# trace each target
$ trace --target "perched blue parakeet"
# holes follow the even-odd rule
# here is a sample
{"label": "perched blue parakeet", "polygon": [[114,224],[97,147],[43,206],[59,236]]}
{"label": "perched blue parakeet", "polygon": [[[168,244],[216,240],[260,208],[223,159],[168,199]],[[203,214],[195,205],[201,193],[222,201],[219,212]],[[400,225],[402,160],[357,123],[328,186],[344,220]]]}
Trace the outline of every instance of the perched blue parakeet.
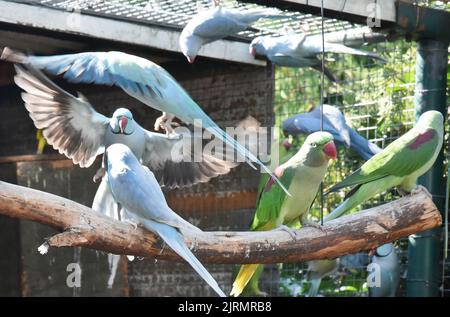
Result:
{"label": "perched blue parakeet", "polygon": [[[351,148],[357,152],[364,160],[367,160],[382,150],[376,145],[370,142],[347,125],[345,117],[338,108],[330,105],[324,104],[323,107],[323,130],[332,134],[335,141],[343,145],[347,148]],[[309,134],[321,130],[321,107],[317,106],[312,111],[295,115],[283,121],[282,126],[284,133],[295,136],[301,133]]]}
{"label": "perched blue parakeet", "polygon": [[371,262],[372,269],[379,272],[380,276],[374,276],[381,279],[379,281],[379,286],[369,286],[369,297],[395,297],[396,292],[399,284],[400,276],[400,262],[395,248],[392,243],[388,243],[377,248]]}
{"label": "perched blue parakeet", "polygon": [[[318,56],[322,53],[322,39],[320,35],[313,35],[309,36],[305,34],[290,34],[279,37],[267,36],[256,37],[251,43],[249,48],[250,54],[255,55],[257,54],[265,56],[276,65],[288,67],[311,67],[316,70],[322,71],[321,61]],[[375,53],[356,49],[348,47],[342,44],[331,43],[325,42],[324,49],[324,53],[334,53],[364,56],[383,61],[386,61]],[[330,70],[325,67],[325,75],[332,81],[336,81],[336,77],[332,74]]]}
{"label": "perched blue parakeet", "polygon": [[[240,157],[253,167],[253,163],[260,165],[262,169],[271,174],[283,189],[287,191],[277,178],[258,158],[219,127],[200,107],[167,71],[158,65],[143,58],[116,51],[106,52],[94,52],[49,56],[28,56],[5,47],[0,58],[15,63],[28,64],[56,75],[64,74],[64,78],[74,83],[92,83],[119,86],[127,93],[149,106],[163,112],[163,117],[169,121],[165,123],[166,131],[171,134],[170,122],[175,116],[187,123],[206,129],[231,148],[235,149]],[[94,124],[90,132],[96,132],[94,127],[103,125],[107,120],[96,115],[94,119],[87,112],[88,116]],[[94,150],[98,144],[89,143],[90,151]],[[162,120],[157,121],[156,128],[162,125]],[[92,159],[94,152],[89,152],[88,159]],[[75,155],[74,159],[79,162],[82,158]],[[72,150],[78,150],[77,146]]]}
{"label": "perched blue parakeet", "polygon": [[252,24],[262,18],[284,18],[280,11],[272,9],[248,9],[244,10],[240,9],[226,8],[219,5],[210,9],[198,13],[187,23],[182,32],[179,39],[179,44],[182,52],[186,57],[189,63],[193,63],[201,47],[204,45],[246,30]]}
{"label": "perched blue parakeet", "polygon": [[402,136],[394,141],[379,153],[374,156],[366,162],[356,171],[339,183],[333,186],[328,192],[333,192],[345,187],[354,186],[347,195],[343,203],[337,207],[334,211],[325,217],[323,221],[328,221],[336,218],[349,211],[372,197],[393,187],[398,187],[399,191],[410,192],[416,187],[416,182],[417,178],[427,172],[433,165],[442,147],[444,136],[444,120],[443,116],[440,112],[432,110],[422,114],[414,127]]}
{"label": "perched blue parakeet", "polygon": [[108,184],[116,202],[122,206],[129,217],[146,229],[159,235],[173,250],[190,264],[194,269],[215,291],[219,296],[226,297],[215,280],[205,268],[192,253],[184,241],[183,234],[185,230],[193,232],[200,232],[202,231],[179,216],[168,206],[160,187],[153,173],[147,168],[142,166],[130,149],[126,145],[120,144],[113,144],[106,149],[105,158]]}

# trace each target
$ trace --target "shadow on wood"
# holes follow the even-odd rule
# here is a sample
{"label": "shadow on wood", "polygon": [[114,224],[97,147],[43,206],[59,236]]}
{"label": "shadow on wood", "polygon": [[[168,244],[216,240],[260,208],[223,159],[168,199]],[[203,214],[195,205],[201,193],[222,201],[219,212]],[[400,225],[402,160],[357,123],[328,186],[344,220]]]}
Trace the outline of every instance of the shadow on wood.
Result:
{"label": "shadow on wood", "polygon": [[[186,234],[186,241],[198,258],[205,263],[226,263],[230,264],[249,263],[276,263],[299,262],[317,259],[334,258],[347,254],[367,250],[412,234],[439,226],[442,222],[440,213],[432,201],[430,194],[422,188],[412,194],[387,204],[366,210],[328,222],[320,229],[308,227],[293,231],[297,234],[294,240],[287,231],[277,230],[261,232],[204,232],[200,234]],[[69,247],[80,246],[118,254],[128,254],[169,260],[182,261],[179,257],[168,248],[160,249],[161,241],[153,234],[141,228],[134,229],[131,225],[107,217],[93,211],[89,208],[64,198],[43,192],[0,181],[0,213],[10,217],[31,220],[60,229],[61,233],[50,238],[41,248],[50,247]]]}

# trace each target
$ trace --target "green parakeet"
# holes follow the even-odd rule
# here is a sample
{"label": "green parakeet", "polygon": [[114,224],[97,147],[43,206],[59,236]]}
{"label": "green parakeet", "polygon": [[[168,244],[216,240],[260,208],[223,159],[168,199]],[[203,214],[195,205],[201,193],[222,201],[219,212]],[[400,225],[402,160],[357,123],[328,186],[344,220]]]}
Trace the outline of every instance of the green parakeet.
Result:
{"label": "green parakeet", "polygon": [[411,192],[416,185],[417,178],[422,175],[430,169],[434,163],[442,147],[444,136],[444,119],[442,114],[437,111],[427,111],[421,115],[415,126],[402,136],[390,144],[381,152],[374,156],[366,162],[356,171],[339,183],[333,186],[328,192],[333,192],[345,187],[354,186],[347,195],[343,203],[337,207],[334,211],[325,217],[323,221],[328,221],[338,217],[376,195],[389,189],[396,186],[402,191],[407,192]]}
{"label": "green parakeet", "polygon": [[[251,226],[251,231],[262,231],[271,230],[282,225],[286,225],[290,226],[300,221],[304,223],[311,205],[315,198],[321,182],[325,175],[328,165],[330,159],[336,159],[337,154],[335,145],[333,141],[333,136],[327,132],[317,132],[308,136],[299,151],[286,162],[278,166],[274,171],[281,181],[288,189],[292,197],[287,196],[279,185],[274,182],[273,178],[269,178],[265,186],[260,190],[256,213]],[[231,295],[239,296],[259,266],[259,264],[249,264],[241,266],[240,270],[233,284]]]}

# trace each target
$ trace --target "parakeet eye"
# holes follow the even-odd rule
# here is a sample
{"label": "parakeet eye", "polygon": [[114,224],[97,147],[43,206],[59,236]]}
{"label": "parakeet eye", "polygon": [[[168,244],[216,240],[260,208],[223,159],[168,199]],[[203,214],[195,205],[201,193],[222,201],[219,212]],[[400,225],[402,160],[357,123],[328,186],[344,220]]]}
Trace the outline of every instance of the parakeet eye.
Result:
{"label": "parakeet eye", "polygon": [[317,145],[317,144],[313,142],[314,143],[309,144],[312,146],[310,147],[316,147]]}

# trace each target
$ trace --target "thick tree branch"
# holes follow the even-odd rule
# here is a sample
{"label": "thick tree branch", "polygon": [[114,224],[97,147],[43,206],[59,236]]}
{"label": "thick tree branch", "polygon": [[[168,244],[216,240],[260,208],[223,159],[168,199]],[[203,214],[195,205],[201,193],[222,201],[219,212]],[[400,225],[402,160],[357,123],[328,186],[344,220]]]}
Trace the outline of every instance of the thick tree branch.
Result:
{"label": "thick tree branch", "polygon": [[[441,222],[441,215],[432,201],[430,195],[424,188],[414,194],[389,203],[328,222],[324,225],[322,230],[310,227],[306,227],[296,231],[295,241],[287,231],[275,230],[267,232],[205,232],[196,235],[186,234],[186,241],[202,262],[209,263],[261,263],[298,262],[316,259],[333,258],[347,254],[367,250],[402,237],[439,226]],[[180,258],[167,247],[161,252],[161,242],[155,235],[140,228],[134,229],[131,225],[111,219],[75,202],[47,193],[11,184],[0,182],[0,214],[16,218],[31,220],[60,229],[62,233],[54,236],[47,241],[45,246],[65,247],[81,246],[113,253],[143,256],[180,261]]]}

